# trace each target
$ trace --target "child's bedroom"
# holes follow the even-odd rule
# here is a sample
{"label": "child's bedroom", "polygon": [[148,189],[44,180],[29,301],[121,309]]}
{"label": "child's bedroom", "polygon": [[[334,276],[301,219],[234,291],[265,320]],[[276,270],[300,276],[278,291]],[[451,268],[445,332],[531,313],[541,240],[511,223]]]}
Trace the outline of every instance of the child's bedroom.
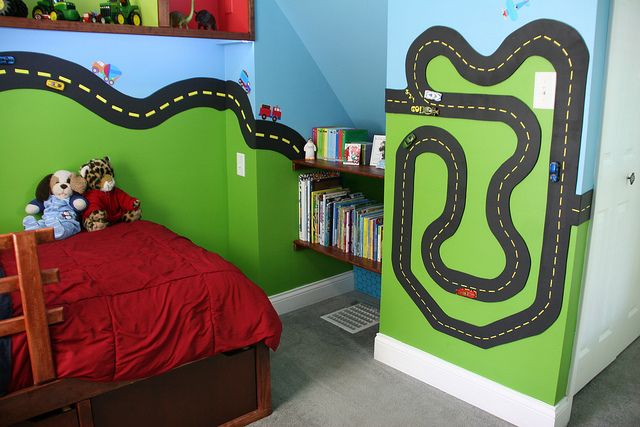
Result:
{"label": "child's bedroom", "polygon": [[640,96],[639,3],[635,0],[459,0],[348,0],[0,0],[0,279],[0,427],[233,426],[640,426],[640,268],[639,185],[634,185],[640,166],[640,130],[635,103]]}

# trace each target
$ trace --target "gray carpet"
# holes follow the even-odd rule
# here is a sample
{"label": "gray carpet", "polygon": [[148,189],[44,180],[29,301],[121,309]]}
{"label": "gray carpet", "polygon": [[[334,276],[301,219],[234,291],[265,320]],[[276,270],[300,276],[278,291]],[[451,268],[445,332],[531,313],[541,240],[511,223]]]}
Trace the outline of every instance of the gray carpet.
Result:
{"label": "gray carpet", "polygon": [[[373,346],[377,326],[353,335],[321,319],[320,316],[355,302],[375,303],[375,299],[353,292],[282,316],[284,328],[281,346],[277,352],[272,354],[272,392],[274,413],[269,417],[251,425],[254,426],[506,426],[510,424],[378,362],[373,359]],[[604,372],[582,390],[574,399],[571,426],[640,426],[640,369],[635,369],[640,361],[640,341],[636,341]]]}

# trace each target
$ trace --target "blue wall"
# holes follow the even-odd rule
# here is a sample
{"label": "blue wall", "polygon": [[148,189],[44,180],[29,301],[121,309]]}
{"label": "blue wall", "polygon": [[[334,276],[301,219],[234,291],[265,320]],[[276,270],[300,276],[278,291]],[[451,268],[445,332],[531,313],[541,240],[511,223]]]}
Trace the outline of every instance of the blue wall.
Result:
{"label": "blue wall", "polygon": [[225,72],[223,47],[218,40],[151,36],[90,33],[5,28],[0,28],[0,51],[27,51],[45,53],[71,61],[89,68],[94,61],[98,60],[115,65],[124,73],[115,85],[116,89],[131,96],[142,98],[171,83],[193,77],[207,77],[224,78]]}
{"label": "blue wall", "polygon": [[576,0],[554,1],[531,0],[528,6],[521,8],[517,20],[504,19],[500,12],[505,6],[507,0],[459,0],[455,2],[430,2],[427,13],[414,13],[425,9],[424,0],[403,0],[402,7],[390,8],[388,25],[393,27],[388,36],[388,54],[387,87],[397,89],[406,88],[405,67],[405,55],[410,45],[417,36],[431,26],[441,25],[453,28],[462,34],[476,50],[485,55],[491,55],[510,33],[529,22],[542,18],[553,19],[564,22],[578,30],[584,39],[591,55],[585,105],[586,113],[582,141],[577,191],[581,193],[593,188],[595,160],[598,152],[602,111],[604,67],[605,56],[602,47],[606,45],[610,4],[610,0]]}
{"label": "blue wall", "polygon": [[260,104],[279,105],[282,110],[282,122],[296,130],[305,137],[310,137],[312,127],[327,125],[341,125],[350,126],[354,125],[332,88],[278,5],[273,1],[257,1],[256,6],[256,32],[255,53],[256,75],[256,110]]}
{"label": "blue wall", "polygon": [[279,104],[283,109],[283,121],[303,134],[310,132],[311,127],[325,125],[345,125],[365,128],[374,133],[385,133],[384,99],[386,58],[386,28],[387,0],[352,0],[347,2],[336,0],[317,2],[289,0],[264,0],[256,2],[256,62],[259,91],[256,103]]}
{"label": "blue wall", "polygon": [[365,128],[376,133],[384,133],[385,128],[384,105],[385,71],[386,66],[387,6],[388,0],[329,0],[319,1],[275,0],[308,51],[329,83],[351,119],[356,126]]}

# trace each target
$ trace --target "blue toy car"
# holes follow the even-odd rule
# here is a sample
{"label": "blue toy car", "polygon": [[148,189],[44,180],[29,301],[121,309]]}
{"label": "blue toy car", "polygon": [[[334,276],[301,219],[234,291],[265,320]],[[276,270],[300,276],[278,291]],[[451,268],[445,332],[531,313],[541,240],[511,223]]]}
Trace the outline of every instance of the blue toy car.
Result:
{"label": "blue toy car", "polygon": [[555,183],[559,181],[561,172],[561,168],[559,162],[551,162],[549,167],[550,179],[551,182]]}
{"label": "blue toy car", "polygon": [[15,63],[15,59],[13,56],[3,55],[1,56],[0,57],[0,65],[12,65]]}

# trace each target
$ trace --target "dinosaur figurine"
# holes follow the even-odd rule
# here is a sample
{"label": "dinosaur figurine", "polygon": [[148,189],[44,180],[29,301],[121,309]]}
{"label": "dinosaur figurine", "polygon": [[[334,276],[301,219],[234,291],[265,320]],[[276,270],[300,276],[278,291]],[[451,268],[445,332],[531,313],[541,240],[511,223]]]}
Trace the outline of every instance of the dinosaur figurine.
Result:
{"label": "dinosaur figurine", "polygon": [[188,29],[188,23],[192,20],[194,13],[194,0],[191,0],[191,10],[188,16],[186,16],[182,13],[178,11],[172,11],[170,14],[170,26],[173,28],[184,28]]}

